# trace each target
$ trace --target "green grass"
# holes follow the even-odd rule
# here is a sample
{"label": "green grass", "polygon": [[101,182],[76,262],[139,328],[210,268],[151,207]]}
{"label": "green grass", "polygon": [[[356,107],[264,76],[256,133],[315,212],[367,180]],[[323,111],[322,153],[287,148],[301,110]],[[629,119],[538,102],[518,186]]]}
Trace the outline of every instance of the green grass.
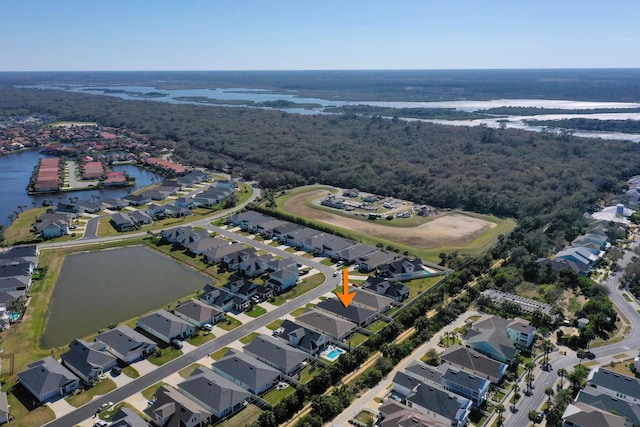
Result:
{"label": "green grass", "polygon": [[367,336],[359,332],[356,332],[352,335],[346,340],[349,345],[353,348],[357,347],[364,343],[368,338]]}
{"label": "green grass", "polygon": [[429,277],[422,279],[413,280],[408,282],[403,282],[410,290],[410,296],[406,302],[410,301],[414,299],[422,293],[434,286],[438,283],[444,280],[445,276],[437,276],[433,277]]}
{"label": "green grass", "polygon": [[222,321],[217,324],[217,326],[227,331],[230,331],[242,325],[242,324],[243,323],[238,320],[227,314],[226,316],[225,314],[225,320]]}
{"label": "green grass", "polygon": [[303,369],[299,374],[294,375],[294,376],[297,380],[303,384],[306,384],[318,374],[322,368],[315,368],[314,370],[312,366],[309,362]]}
{"label": "green grass", "polygon": [[257,422],[259,417],[262,412],[260,408],[252,404],[249,404],[243,409],[239,412],[233,415],[231,418],[223,420],[223,421],[220,425],[226,427],[243,427],[250,426]]}
{"label": "green grass", "polygon": [[246,312],[247,315],[251,317],[256,318],[267,313],[267,310],[262,307],[258,305],[255,305],[253,309],[250,311]]}
{"label": "green grass", "polygon": [[38,236],[30,230],[35,221],[36,217],[40,216],[46,213],[48,207],[43,207],[41,208],[36,208],[27,210],[20,214],[5,230],[4,235],[7,243],[12,244],[18,241],[34,239]]}
{"label": "green grass", "polygon": [[253,332],[245,336],[239,340],[240,342],[246,345],[249,344],[256,338],[260,335],[258,332]]}
{"label": "green grass", "polygon": [[317,273],[302,280],[296,285],[291,289],[287,291],[279,296],[285,299],[288,300],[294,299],[322,284],[326,281],[326,276],[322,273]]}
{"label": "green grass", "polygon": [[214,339],[215,339],[215,335],[213,333],[206,331],[202,332],[200,332],[196,335],[188,338],[186,341],[190,344],[195,346],[199,346]]}
{"label": "green grass", "polygon": [[293,317],[297,317],[303,314],[307,309],[307,307],[301,307],[296,309],[290,313]]}
{"label": "green grass", "polygon": [[160,366],[184,354],[182,351],[171,346],[168,346],[160,350],[160,355],[159,357],[154,354],[150,356],[147,360],[151,363],[157,366]]}
{"label": "green grass", "polygon": [[142,391],[141,394],[148,400],[149,400],[153,399],[154,395],[155,395],[156,391],[164,385],[168,385],[169,384],[163,382],[159,382],[155,384]]}
{"label": "green grass", "polygon": [[122,368],[122,373],[132,379],[139,378],[140,376],[139,372],[134,368],[129,365]]}
{"label": "green grass", "polygon": [[277,390],[274,386],[272,389],[262,396],[263,399],[273,406],[274,406],[287,396],[295,392],[295,388],[291,385],[283,390]]}
{"label": "green grass", "polygon": [[211,358],[215,360],[218,360],[225,356],[225,355],[230,348],[231,347],[223,347],[210,355]]}
{"label": "green grass", "polygon": [[267,328],[274,331],[280,327],[282,325],[283,321],[282,319],[278,319],[266,325]]}
{"label": "green grass", "polygon": [[203,367],[203,365],[196,363],[193,364],[183,369],[178,372],[181,377],[185,378],[185,379],[190,377],[193,372],[197,369],[201,367]]}
{"label": "green grass", "polygon": [[332,266],[336,264],[334,261],[329,258],[325,258],[321,260],[320,263],[327,266]]}
{"label": "green grass", "polygon": [[92,387],[77,394],[70,396],[65,399],[68,403],[77,408],[89,402],[96,396],[103,395],[111,391],[116,389],[116,384],[110,379],[103,379]]}
{"label": "green grass", "polygon": [[355,418],[355,420],[365,425],[372,425],[375,420],[371,413],[365,410],[361,410]]}
{"label": "green grass", "polygon": [[377,320],[368,326],[367,327],[366,329],[374,333],[378,332],[379,331],[384,328],[387,324],[387,323],[381,320]]}
{"label": "green grass", "polygon": [[53,410],[48,406],[40,406],[31,411],[24,407],[20,400],[15,397],[12,392],[7,394],[10,410],[10,415],[15,419],[10,423],[5,425],[9,427],[40,427],[56,418]]}
{"label": "green grass", "polygon": [[630,296],[625,293],[622,293],[623,298],[628,302],[633,302],[633,301]]}

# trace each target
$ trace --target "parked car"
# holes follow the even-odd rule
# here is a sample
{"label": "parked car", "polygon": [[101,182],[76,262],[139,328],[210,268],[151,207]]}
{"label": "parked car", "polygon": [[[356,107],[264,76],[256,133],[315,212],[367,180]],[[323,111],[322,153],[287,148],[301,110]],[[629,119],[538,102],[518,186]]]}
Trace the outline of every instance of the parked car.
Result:
{"label": "parked car", "polygon": [[113,406],[113,402],[106,402],[102,404],[101,404],[99,408],[102,412],[103,411]]}
{"label": "parked car", "polygon": [[182,349],[183,347],[183,343],[182,341],[177,339],[173,339],[171,342],[172,346],[177,349]]}
{"label": "parked car", "polygon": [[209,331],[211,331],[213,327],[213,325],[208,323],[207,323],[203,325],[202,324],[202,329]]}
{"label": "parked car", "polygon": [[337,277],[338,276],[338,272],[337,271],[333,273],[333,277]]}
{"label": "parked car", "polygon": [[96,427],[106,427],[110,424],[107,421],[103,420],[97,420],[99,421],[95,422],[93,426]]}
{"label": "parked car", "polygon": [[117,376],[121,374],[122,372],[122,368],[116,366],[112,368],[111,372],[113,376]]}

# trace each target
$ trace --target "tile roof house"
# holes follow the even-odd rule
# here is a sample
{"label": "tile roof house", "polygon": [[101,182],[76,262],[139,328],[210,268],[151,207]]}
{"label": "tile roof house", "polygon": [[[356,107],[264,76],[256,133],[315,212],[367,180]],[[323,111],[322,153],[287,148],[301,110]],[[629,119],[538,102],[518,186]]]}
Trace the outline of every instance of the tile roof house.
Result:
{"label": "tile roof house", "polygon": [[309,309],[301,315],[296,318],[296,323],[300,324],[316,331],[321,332],[334,339],[339,341],[345,338],[350,334],[355,331],[357,325],[352,322],[345,320],[316,309]]}
{"label": "tile roof house", "polygon": [[299,325],[287,319],[285,319],[280,326],[280,328],[277,332],[274,332],[279,338],[287,341],[292,346],[300,349],[311,355],[316,355],[323,351],[327,344],[327,337],[321,333]]}
{"label": "tile roof house", "polygon": [[204,408],[214,416],[220,419],[241,410],[249,399],[251,399],[251,394],[246,390],[208,368],[199,367],[184,381],[178,384],[179,391]]}
{"label": "tile roof house", "polygon": [[196,332],[196,328],[193,324],[170,313],[165,310],[161,309],[153,313],[138,319],[137,326],[141,329],[149,333],[168,344],[174,339],[184,339],[190,337]]}
{"label": "tile roof house", "polygon": [[144,410],[145,415],[151,418],[153,425],[160,427],[199,427],[205,422],[209,420],[212,415],[205,408],[170,386],[163,385],[155,392],[153,403]]}
{"label": "tile roof house", "polygon": [[61,355],[62,363],[71,371],[80,378],[87,383],[91,383],[95,382],[105,373],[112,369],[116,364],[117,358],[106,350],[106,345],[101,342],[96,342],[90,343],[79,339],[75,339],[70,343],[68,351]]}
{"label": "tile roof house", "polygon": [[363,327],[373,322],[376,318],[376,312],[372,310],[355,304],[351,304],[347,307],[339,300],[336,298],[330,298],[319,302],[316,307],[321,310],[331,313],[341,318],[348,320],[357,324],[358,326]]}
{"label": "tile roof house", "polygon": [[280,378],[281,373],[272,367],[256,359],[238,351],[232,349],[227,352],[225,356],[213,363],[212,367],[214,371],[233,382],[239,385],[249,392],[256,394],[260,394],[268,390],[274,386]]}
{"label": "tile roof house", "polygon": [[121,360],[127,363],[131,363],[146,357],[154,352],[157,346],[156,343],[125,325],[121,325],[115,328],[98,335],[95,340],[105,344],[108,351]]}
{"label": "tile roof house", "polygon": [[287,345],[276,339],[260,333],[251,343],[243,347],[243,351],[247,354],[277,369],[286,375],[291,375],[304,367],[302,363],[309,359],[309,355],[303,351]]}
{"label": "tile roof house", "polygon": [[497,384],[500,382],[508,367],[506,364],[499,362],[465,347],[459,345],[455,345],[446,349],[440,357],[442,364],[450,365],[455,368],[467,371],[479,377],[489,379],[492,383]]}
{"label": "tile roof house", "polygon": [[577,402],[578,403],[569,404],[562,415],[563,426],[580,427],[627,427],[628,425],[623,417]]}
{"label": "tile roof house", "polygon": [[215,308],[208,304],[198,299],[189,299],[191,300],[181,302],[173,311],[176,316],[181,318],[200,328],[207,323],[213,325],[224,319],[224,312]]}
{"label": "tile roof house", "polygon": [[17,374],[18,380],[38,401],[43,402],[50,400],[56,397],[64,396],[78,388],[80,384],[79,378],[66,368],[57,362],[53,357],[50,356],[29,365],[28,369]]}

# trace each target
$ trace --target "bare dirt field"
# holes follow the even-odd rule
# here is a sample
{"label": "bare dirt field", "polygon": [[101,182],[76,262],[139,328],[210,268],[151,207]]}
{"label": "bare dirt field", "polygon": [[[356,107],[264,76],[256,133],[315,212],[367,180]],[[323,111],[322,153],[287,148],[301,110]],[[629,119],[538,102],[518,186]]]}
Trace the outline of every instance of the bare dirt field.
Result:
{"label": "bare dirt field", "polygon": [[385,225],[381,222],[346,217],[310,207],[305,205],[305,201],[312,200],[326,195],[327,190],[316,190],[291,197],[284,205],[284,210],[296,215],[320,221],[335,226],[374,236],[423,249],[446,246],[465,246],[497,224],[458,213],[444,214],[436,217],[421,225],[413,227],[398,227]]}

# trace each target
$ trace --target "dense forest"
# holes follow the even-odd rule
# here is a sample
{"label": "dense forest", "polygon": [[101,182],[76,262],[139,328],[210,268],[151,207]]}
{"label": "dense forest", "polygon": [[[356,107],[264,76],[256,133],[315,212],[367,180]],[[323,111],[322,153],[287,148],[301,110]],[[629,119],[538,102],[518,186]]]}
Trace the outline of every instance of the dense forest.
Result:
{"label": "dense forest", "polygon": [[554,120],[528,120],[527,123],[538,126],[545,126],[557,128],[576,129],[580,130],[613,132],[630,133],[640,133],[640,122],[633,120],[604,120],[581,118],[570,118],[572,119]]}
{"label": "dense forest", "polygon": [[215,168],[229,167],[236,173],[259,180],[266,187],[281,188],[316,182],[364,190],[442,207],[458,208],[537,221],[550,221],[542,214],[549,214],[561,221],[579,217],[581,212],[605,193],[620,191],[630,176],[640,173],[640,146],[630,143],[554,136],[512,129],[497,130],[483,127],[453,127],[422,122],[351,115],[299,115],[256,109],[172,104],[150,101],[126,101],[111,97],[50,90],[31,90],[2,87],[0,91],[0,114],[32,112],[52,114],[62,120],[92,120],[108,126],[125,127],[149,135],[156,144],[174,149],[175,157],[187,163]]}

